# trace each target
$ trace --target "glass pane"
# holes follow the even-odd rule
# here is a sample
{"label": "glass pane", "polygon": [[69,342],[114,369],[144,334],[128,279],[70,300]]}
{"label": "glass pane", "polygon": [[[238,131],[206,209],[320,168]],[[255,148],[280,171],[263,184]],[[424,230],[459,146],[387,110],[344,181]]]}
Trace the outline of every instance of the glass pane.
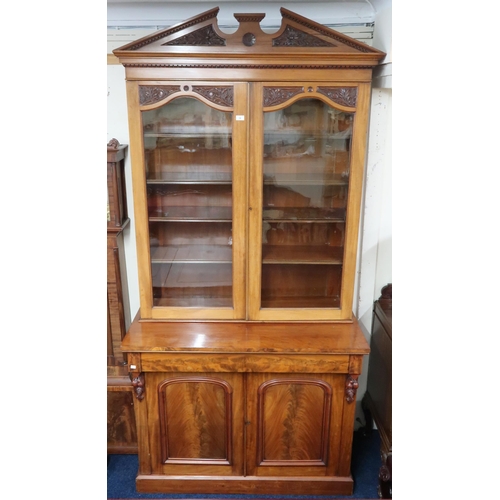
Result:
{"label": "glass pane", "polygon": [[344,245],[346,207],[349,178],[350,149],[353,114],[341,112],[317,99],[303,99],[281,110],[264,113],[263,203],[262,275],[261,302],[262,308],[326,308],[339,307],[341,286]]}
{"label": "glass pane", "polygon": [[232,138],[231,133],[232,113],[216,110],[193,98],[178,98],[160,108],[142,113],[144,134],[153,301],[153,306],[198,307],[232,307]]}

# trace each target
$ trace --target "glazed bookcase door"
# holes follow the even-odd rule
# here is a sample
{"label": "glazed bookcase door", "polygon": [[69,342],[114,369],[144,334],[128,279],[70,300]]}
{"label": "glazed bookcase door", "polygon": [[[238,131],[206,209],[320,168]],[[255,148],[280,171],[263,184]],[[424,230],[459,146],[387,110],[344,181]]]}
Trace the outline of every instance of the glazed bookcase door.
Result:
{"label": "glazed bookcase door", "polygon": [[313,320],[350,319],[351,315],[359,217],[360,192],[364,160],[363,147],[366,120],[359,110],[366,106],[367,95],[364,87],[306,83],[297,85],[283,84],[258,84],[255,89],[252,133],[253,155],[251,160],[250,183],[254,187],[250,199],[250,241],[254,241],[256,251],[250,253],[250,315],[252,319],[267,320]]}
{"label": "glazed bookcase door", "polygon": [[140,124],[136,131],[140,147],[134,162],[144,168],[134,170],[136,218],[145,224],[137,224],[147,230],[137,232],[138,258],[140,267],[141,315],[144,319],[236,319],[244,317],[244,277],[245,207],[240,200],[245,200],[246,156],[240,152],[246,147],[246,121],[235,117],[246,116],[246,85],[173,83],[173,85],[142,83],[128,91],[137,95],[139,120],[132,117],[131,122]]}

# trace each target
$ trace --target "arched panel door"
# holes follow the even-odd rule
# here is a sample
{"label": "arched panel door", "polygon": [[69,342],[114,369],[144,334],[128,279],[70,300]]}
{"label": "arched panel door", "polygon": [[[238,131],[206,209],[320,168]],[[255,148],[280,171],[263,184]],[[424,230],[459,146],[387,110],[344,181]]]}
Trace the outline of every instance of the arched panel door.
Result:
{"label": "arched panel door", "polygon": [[243,383],[241,374],[226,374],[222,377],[209,373],[169,374],[163,373],[147,373],[146,394],[149,415],[151,424],[149,428],[150,436],[152,469],[154,474],[235,475],[243,474]]}
{"label": "arched panel door", "polygon": [[239,161],[236,169],[236,158],[244,158],[239,151],[246,143],[246,121],[235,120],[239,107],[246,109],[246,85],[221,84],[217,86],[185,83],[169,85],[138,85],[141,127],[139,131],[143,149],[139,162],[143,166],[136,176],[137,196],[144,196],[144,212],[135,215],[143,218],[147,232],[137,234],[139,264],[145,272],[141,272],[141,313],[143,318],[162,319],[236,319],[244,317],[244,279],[245,205],[234,200],[245,200],[246,165]]}
{"label": "arched panel door", "polygon": [[248,380],[247,388],[249,424],[247,428],[247,470],[250,475],[270,475],[274,473],[290,476],[326,476],[336,473],[341,436],[339,432],[342,422],[345,376],[330,374],[251,374]]}
{"label": "arched panel door", "polygon": [[251,162],[251,185],[259,186],[251,200],[251,240],[259,241],[260,255],[250,255],[251,318],[260,320],[279,319],[312,319],[325,320],[350,318],[352,299],[360,196],[352,196],[353,171],[356,183],[362,178],[363,162],[357,153],[360,148],[356,143],[358,126],[356,112],[358,97],[358,87],[318,85],[265,85],[259,89],[260,114],[255,108],[253,116],[258,126],[252,128],[255,153]]}

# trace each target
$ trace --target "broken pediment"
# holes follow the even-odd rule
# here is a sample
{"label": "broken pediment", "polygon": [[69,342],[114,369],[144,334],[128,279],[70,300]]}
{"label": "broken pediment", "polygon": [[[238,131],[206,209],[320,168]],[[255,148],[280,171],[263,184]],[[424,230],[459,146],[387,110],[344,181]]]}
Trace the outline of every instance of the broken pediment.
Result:
{"label": "broken pediment", "polygon": [[386,55],[382,52],[332,29],[285,9],[281,8],[282,21],[280,29],[274,33],[266,33],[261,27],[260,23],[266,14],[233,14],[239,25],[234,33],[224,33],[219,27],[217,22],[218,6],[190,19],[137,40],[115,50],[112,52],[125,63],[125,59],[152,58],[177,58],[187,55],[198,55],[205,58],[236,57],[243,54],[247,59],[264,57],[269,61],[274,57],[282,63],[287,59],[291,64],[290,58],[310,58],[316,55],[322,60],[336,59],[345,66],[355,67],[364,67],[375,66]]}

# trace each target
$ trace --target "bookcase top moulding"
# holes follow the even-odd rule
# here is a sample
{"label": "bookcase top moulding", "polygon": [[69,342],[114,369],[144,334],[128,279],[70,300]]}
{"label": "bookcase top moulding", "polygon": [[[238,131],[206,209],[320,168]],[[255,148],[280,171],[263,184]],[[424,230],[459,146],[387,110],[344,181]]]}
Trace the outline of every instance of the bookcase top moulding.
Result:
{"label": "bookcase top moulding", "polygon": [[[224,33],[217,24],[218,6],[185,21],[141,38],[114,50],[114,54],[125,67],[138,65],[176,66],[175,60],[190,55],[190,67],[202,67],[208,64],[217,64],[217,60],[224,60],[223,67],[246,67],[257,64],[261,67],[266,66],[270,69],[284,67],[294,67],[301,68],[301,64],[316,65],[321,69],[348,68],[373,68],[384,58],[385,53],[314,21],[301,16],[284,8],[280,9],[282,17],[281,27],[274,33],[267,33],[262,30],[260,23],[266,14],[252,13],[233,14],[240,25],[234,33]],[[193,62],[193,54],[201,59]],[[245,59],[238,59],[244,54]]]}

